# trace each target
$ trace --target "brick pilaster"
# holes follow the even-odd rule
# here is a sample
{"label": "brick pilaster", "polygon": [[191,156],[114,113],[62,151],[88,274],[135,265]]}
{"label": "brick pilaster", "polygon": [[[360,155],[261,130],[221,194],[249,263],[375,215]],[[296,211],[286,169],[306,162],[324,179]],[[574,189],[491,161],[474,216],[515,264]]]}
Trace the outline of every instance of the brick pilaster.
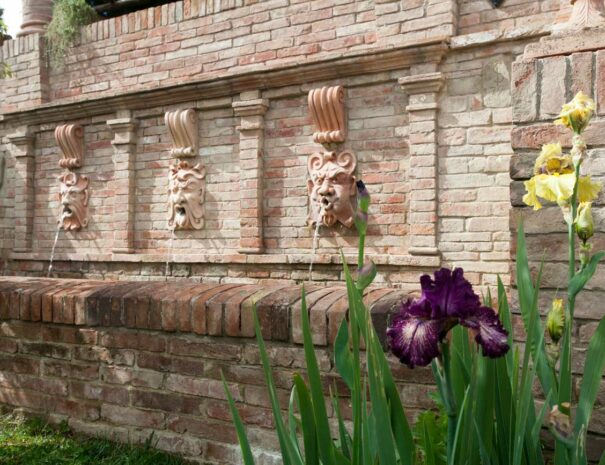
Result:
{"label": "brick pilaster", "polygon": [[135,171],[136,137],[137,120],[133,118],[129,111],[122,114],[118,114],[118,118],[106,121],[113,134],[112,144],[114,148],[114,179],[112,183],[114,195],[113,230],[114,228],[113,253],[133,253],[134,249],[135,193]]}
{"label": "brick pilaster", "polygon": [[14,183],[15,189],[14,212],[15,235],[14,240],[14,252],[31,252],[32,240],[35,196],[34,187],[35,166],[34,159],[35,137],[30,127],[25,126],[20,128],[14,133],[8,136],[10,143],[14,145],[13,153],[15,157],[15,178]]}
{"label": "brick pilaster", "polygon": [[264,139],[264,116],[269,106],[268,100],[260,98],[260,91],[242,92],[240,101],[232,103],[235,114],[241,118],[239,127],[240,137],[239,147],[240,175],[240,253],[262,253],[264,247],[263,240],[262,187],[262,175],[263,171],[262,162]]}
{"label": "brick pilaster", "polygon": [[409,96],[409,103],[406,109],[409,113],[410,181],[410,211],[409,215],[410,231],[409,254],[414,255],[438,255],[437,237],[437,133],[438,93],[443,83],[443,75],[439,71],[408,76],[399,79],[400,86]]}

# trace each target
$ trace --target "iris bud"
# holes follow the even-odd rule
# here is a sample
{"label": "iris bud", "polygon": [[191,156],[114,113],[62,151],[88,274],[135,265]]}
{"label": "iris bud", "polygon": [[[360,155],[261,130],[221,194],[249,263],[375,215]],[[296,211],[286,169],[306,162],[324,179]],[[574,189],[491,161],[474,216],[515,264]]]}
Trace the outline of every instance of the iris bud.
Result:
{"label": "iris bud", "polygon": [[568,440],[572,435],[570,412],[570,404],[566,402],[562,403],[562,404],[553,406],[552,410],[548,413],[548,421],[550,428],[554,431],[557,436]]}
{"label": "iris bud", "polygon": [[356,182],[358,197],[358,210],[363,213],[368,213],[370,201],[370,196],[365,185],[363,181],[360,180]]}
{"label": "iris bud", "polygon": [[555,120],[555,124],[560,124],[565,126],[572,130],[576,134],[581,134],[588,124],[594,113],[595,109],[595,102],[580,90],[571,101],[563,105],[559,118]]}
{"label": "iris bud", "polygon": [[578,236],[585,244],[594,234],[594,223],[591,210],[591,202],[581,202],[579,205],[577,215],[575,222],[575,228]]}
{"label": "iris bud", "polygon": [[554,299],[552,303],[552,307],[547,316],[546,324],[546,328],[549,335],[552,340],[555,344],[559,341],[563,334],[564,327],[565,321],[564,304],[562,299]]}
{"label": "iris bud", "polygon": [[357,285],[359,289],[364,289],[368,287],[374,280],[376,276],[377,272],[376,266],[371,260],[365,263],[358,271]]}

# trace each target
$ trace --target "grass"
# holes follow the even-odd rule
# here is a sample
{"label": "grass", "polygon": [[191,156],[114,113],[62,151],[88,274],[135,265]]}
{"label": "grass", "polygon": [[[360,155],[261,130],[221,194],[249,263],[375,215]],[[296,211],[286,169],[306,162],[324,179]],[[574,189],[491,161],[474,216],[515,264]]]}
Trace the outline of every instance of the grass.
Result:
{"label": "grass", "polygon": [[0,465],[182,465],[186,464],[181,459],[153,449],[153,438],[149,439],[145,445],[137,446],[119,444],[103,439],[91,439],[75,436],[66,424],[62,424],[57,427],[51,427],[42,420],[38,419],[23,420],[10,415],[0,416]]}

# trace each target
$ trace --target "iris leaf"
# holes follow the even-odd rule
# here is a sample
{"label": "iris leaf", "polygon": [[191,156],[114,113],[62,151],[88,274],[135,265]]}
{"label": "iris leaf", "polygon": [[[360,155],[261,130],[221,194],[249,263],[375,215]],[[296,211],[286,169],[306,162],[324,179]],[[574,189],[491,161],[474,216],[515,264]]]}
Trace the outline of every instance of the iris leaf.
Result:
{"label": "iris leaf", "polygon": [[592,256],[590,261],[586,267],[581,271],[576,274],[569,283],[568,292],[570,296],[575,297],[585,286],[595,273],[600,260],[605,256],[605,252],[599,252]]}
{"label": "iris leaf", "polygon": [[[588,348],[576,414],[574,431],[577,436],[585,433],[590,420],[602,378],[603,372],[605,368],[605,318],[602,318],[595,332],[591,338]],[[586,463],[585,451],[583,449],[580,459],[580,463]]]}
{"label": "iris leaf", "polygon": [[332,465],[334,463],[333,447],[332,440],[324,398],[320,374],[312,340],[312,336],[306,302],[306,296],[303,288],[301,305],[302,323],[302,328],[305,358],[310,387],[310,393],[314,416],[315,423],[317,430],[317,439],[319,455],[324,465]]}
{"label": "iris leaf", "polygon": [[241,418],[237,409],[233,398],[225,380],[223,373],[221,375],[223,385],[235,426],[238,439],[242,453],[243,461],[244,465],[254,465],[254,459],[244,426]]}

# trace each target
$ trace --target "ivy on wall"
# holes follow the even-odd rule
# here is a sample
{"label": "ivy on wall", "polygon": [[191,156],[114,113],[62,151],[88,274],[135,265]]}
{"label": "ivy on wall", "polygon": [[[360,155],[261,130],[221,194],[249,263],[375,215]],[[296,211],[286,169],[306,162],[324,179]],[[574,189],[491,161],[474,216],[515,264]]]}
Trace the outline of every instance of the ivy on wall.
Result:
{"label": "ivy on wall", "polygon": [[46,34],[48,58],[52,67],[58,68],[62,67],[68,50],[75,45],[80,36],[80,28],[93,22],[98,18],[96,11],[87,4],[85,0],[55,0],[53,8],[53,15]]}
{"label": "ivy on wall", "polygon": [[[8,28],[6,24],[2,19],[3,15],[3,9],[0,8],[0,45],[1,47],[5,39]],[[12,76],[11,67],[6,63],[0,61],[0,80]]]}

